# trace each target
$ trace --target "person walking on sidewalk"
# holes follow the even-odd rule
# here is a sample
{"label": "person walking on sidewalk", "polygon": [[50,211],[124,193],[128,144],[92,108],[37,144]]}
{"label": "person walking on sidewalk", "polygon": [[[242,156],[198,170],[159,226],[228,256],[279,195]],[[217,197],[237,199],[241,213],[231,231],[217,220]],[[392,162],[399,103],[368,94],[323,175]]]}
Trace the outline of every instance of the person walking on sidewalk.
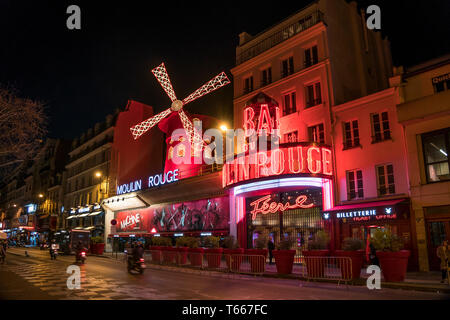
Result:
{"label": "person walking on sidewalk", "polygon": [[0,243],[0,260],[2,264],[4,264],[6,256],[6,245],[2,240],[2,243]]}
{"label": "person walking on sidewalk", "polygon": [[267,248],[268,246],[269,258],[269,262],[270,266],[272,264],[273,254],[272,252],[275,248],[274,244],[271,237],[270,237],[268,241]]}
{"label": "person walking on sidewalk", "polygon": [[440,267],[441,267],[442,276],[441,283],[443,283],[447,280],[448,282],[448,261],[450,257],[450,251],[448,247],[448,241],[446,240],[444,241],[443,241],[442,245],[437,248],[437,255],[441,261]]}

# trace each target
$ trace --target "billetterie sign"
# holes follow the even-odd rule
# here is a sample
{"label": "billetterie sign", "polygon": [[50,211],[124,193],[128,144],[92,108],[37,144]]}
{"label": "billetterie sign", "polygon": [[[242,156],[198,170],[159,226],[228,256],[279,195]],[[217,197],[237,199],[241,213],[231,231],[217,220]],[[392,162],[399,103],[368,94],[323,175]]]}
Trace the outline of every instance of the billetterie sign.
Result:
{"label": "billetterie sign", "polygon": [[[178,181],[179,171],[180,170],[176,169],[175,170],[164,173],[153,175],[148,177],[147,182],[147,188],[151,188]],[[143,189],[142,179],[141,179],[125,184],[123,184],[117,187],[117,195],[119,195],[138,191]]]}

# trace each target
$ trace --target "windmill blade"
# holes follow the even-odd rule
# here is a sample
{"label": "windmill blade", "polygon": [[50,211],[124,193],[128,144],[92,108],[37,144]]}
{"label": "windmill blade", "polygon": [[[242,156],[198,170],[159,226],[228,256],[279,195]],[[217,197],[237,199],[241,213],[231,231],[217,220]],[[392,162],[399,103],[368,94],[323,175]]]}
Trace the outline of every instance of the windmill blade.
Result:
{"label": "windmill blade", "polygon": [[183,104],[186,104],[195,100],[207,94],[220,88],[221,87],[226,85],[230,83],[230,80],[229,80],[224,72],[222,72],[191,94],[183,100]]}
{"label": "windmill blade", "polygon": [[178,112],[183,126],[187,134],[188,139],[194,147],[195,149],[198,145],[202,149],[204,145],[205,147],[205,143],[202,139],[201,135],[195,128],[193,124],[190,120],[185,113],[183,109],[182,109]]}
{"label": "windmill blade", "polygon": [[158,123],[160,121],[169,115],[172,111],[170,108],[166,110],[130,128],[132,134],[135,140]]}
{"label": "windmill blade", "polygon": [[164,63],[160,63],[162,64],[152,70],[152,72],[155,76],[160,84],[171,100],[172,102],[177,99],[170,80],[165,67]]}

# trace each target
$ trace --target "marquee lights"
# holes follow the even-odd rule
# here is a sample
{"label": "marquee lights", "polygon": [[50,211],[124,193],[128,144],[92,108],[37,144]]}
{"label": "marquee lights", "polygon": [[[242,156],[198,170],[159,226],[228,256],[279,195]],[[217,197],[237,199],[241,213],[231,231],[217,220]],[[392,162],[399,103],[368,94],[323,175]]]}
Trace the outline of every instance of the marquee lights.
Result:
{"label": "marquee lights", "polygon": [[243,181],[265,177],[292,174],[305,174],[330,176],[333,174],[332,167],[332,157],[330,148],[320,146],[310,145],[308,146],[299,146],[276,149],[272,151],[263,151],[256,154],[256,161],[252,162],[254,155],[239,156],[231,162],[225,164],[222,172],[223,188]]}
{"label": "marquee lights", "polygon": [[283,212],[290,209],[303,208],[310,208],[314,206],[314,203],[306,204],[304,203],[308,200],[306,195],[301,195],[297,197],[295,203],[291,204],[288,202],[284,204],[272,201],[270,203],[271,195],[267,195],[249,204],[254,208],[250,213],[252,214],[252,220],[256,219],[257,214],[265,214],[279,212]]}

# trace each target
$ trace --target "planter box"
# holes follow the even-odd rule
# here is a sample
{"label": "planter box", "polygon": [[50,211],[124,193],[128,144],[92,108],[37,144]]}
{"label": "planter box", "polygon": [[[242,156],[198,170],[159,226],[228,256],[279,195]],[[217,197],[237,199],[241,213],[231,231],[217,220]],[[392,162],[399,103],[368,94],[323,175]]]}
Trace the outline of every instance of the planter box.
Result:
{"label": "planter box", "polygon": [[258,257],[248,257],[250,264],[252,274],[253,273],[261,273],[265,271],[265,267],[266,259],[268,254],[268,250],[266,249],[246,249],[245,252],[246,255],[263,256],[264,256],[264,260],[262,264],[261,263],[261,259]]}
{"label": "planter box", "polygon": [[338,257],[347,257],[351,258],[351,267],[352,273],[350,276],[350,270],[347,266],[347,264],[344,264],[340,265],[341,270],[341,274],[344,279],[359,279],[360,277],[361,269],[363,264],[365,251],[363,250],[352,251],[336,250],[334,254]]}
{"label": "planter box", "polygon": [[178,254],[177,255],[177,264],[181,265],[183,264],[187,264],[187,260],[188,248],[186,247],[177,247],[176,250]]}
{"label": "planter box", "polygon": [[205,249],[205,253],[206,259],[208,263],[208,268],[219,268],[220,266],[223,249],[221,248],[207,248],[209,249]]}
{"label": "planter box", "polygon": [[90,247],[90,252],[93,254],[102,255],[104,251],[105,244],[103,243],[95,243],[97,244],[92,243]]}
{"label": "planter box", "polygon": [[190,248],[188,249],[189,259],[192,266],[202,266],[203,257],[204,249],[202,248]]}
{"label": "planter box", "polygon": [[162,259],[161,260],[162,254],[161,249],[164,247],[157,246],[154,246],[150,247],[150,248],[152,256],[152,262],[156,262],[160,263]]}
{"label": "planter box", "polygon": [[176,262],[176,257],[177,255],[176,248],[170,247],[162,247],[162,252],[163,262],[171,264],[175,264]]}
{"label": "planter box", "polygon": [[225,256],[227,267],[230,270],[235,272],[239,271],[242,262],[244,251],[244,249],[240,248],[236,249],[223,249],[223,253]]}
{"label": "planter box", "polygon": [[279,274],[291,274],[293,269],[294,257],[296,253],[296,250],[273,250],[272,253],[275,259],[276,266],[278,275]]}
{"label": "planter box", "polygon": [[324,276],[325,263],[320,259],[307,259],[307,257],[325,257],[329,255],[329,250],[305,250],[302,252],[305,259],[308,276],[314,278],[323,278]]}
{"label": "planter box", "polygon": [[385,281],[392,282],[400,282],[404,281],[407,269],[408,261],[410,254],[410,250],[403,250],[396,252],[387,252],[377,251],[376,254],[379,260],[380,264],[381,270],[383,274]]}

